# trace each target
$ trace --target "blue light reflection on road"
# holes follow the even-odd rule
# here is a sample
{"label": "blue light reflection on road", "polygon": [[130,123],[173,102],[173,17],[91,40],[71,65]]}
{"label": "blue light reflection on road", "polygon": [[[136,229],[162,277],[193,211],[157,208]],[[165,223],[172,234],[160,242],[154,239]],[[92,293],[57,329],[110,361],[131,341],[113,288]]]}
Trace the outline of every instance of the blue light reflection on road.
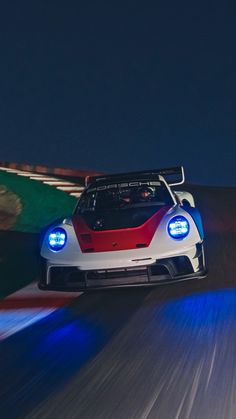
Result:
{"label": "blue light reflection on road", "polygon": [[[179,298],[175,300],[170,300],[163,305],[161,311],[161,319],[164,323],[167,330],[171,331],[171,335],[168,339],[174,345],[178,340],[181,335],[183,345],[195,345],[195,348],[212,339],[216,331],[223,334],[226,326],[232,322],[232,318],[236,320],[236,291],[235,287],[230,289],[224,289],[185,296]],[[157,322],[160,317],[160,313],[157,313],[158,317]]]}
{"label": "blue light reflection on road", "polygon": [[119,332],[122,327],[141,305],[149,291],[141,290],[131,291],[117,290],[108,292],[100,292],[80,296],[79,300],[52,313],[40,321],[16,334],[11,336],[2,342],[1,373],[6,378],[4,388],[0,389],[0,403],[2,412],[5,412],[5,417],[16,419],[16,413],[22,417],[40,402],[59,390],[67,384],[90,360],[95,358],[108,344],[110,339]]}
{"label": "blue light reflection on road", "polygon": [[[61,370],[61,374],[63,374],[63,380],[70,376],[73,372],[75,373],[82,365],[85,362],[101,348],[106,338],[106,330],[88,318],[83,317],[81,315],[77,318],[70,313],[70,309],[66,308],[62,308],[51,315],[49,321],[54,323],[54,326],[52,330],[47,330],[38,343],[34,347],[30,353],[30,357],[34,363],[41,362],[45,365],[53,365],[60,362],[62,366],[66,366],[65,370]],[[43,322],[48,322],[48,319],[44,319],[41,323],[41,328]]]}
{"label": "blue light reflection on road", "polygon": [[236,314],[236,289],[225,289],[186,296],[165,303],[164,309],[165,315],[174,321],[176,325],[187,319],[192,321],[194,325],[207,326],[211,324],[215,319],[216,314],[220,315],[222,320],[234,311]]}
{"label": "blue light reflection on road", "polygon": [[[99,335],[102,335],[102,331],[99,332],[90,322],[90,324],[84,319],[79,318],[70,323],[61,325],[44,336],[39,345],[36,349],[34,353],[39,355],[46,354],[49,350],[53,350],[55,346],[57,347],[63,345],[63,349],[67,352],[66,348],[70,348],[71,351],[80,349],[84,348],[88,349],[89,344],[93,341],[97,339]],[[53,315],[54,318],[64,317],[66,309],[62,309],[58,314],[58,312]]]}
{"label": "blue light reflection on road", "polygon": [[[11,391],[9,403],[4,394],[0,397],[1,411],[6,413],[8,418],[14,417],[15,413],[15,404],[19,413],[23,415],[32,408],[32,406],[49,395],[53,391],[68,381],[88,360],[99,352],[109,338],[110,331],[103,327],[98,322],[81,315],[76,317],[72,310],[68,308],[62,308],[42,320],[36,324],[11,337],[2,343],[3,353],[7,351],[8,344],[10,344],[10,348],[17,348],[13,357],[14,349],[10,351],[9,357],[1,368],[1,373],[8,378],[11,383]],[[17,371],[18,379],[14,379],[15,371]],[[24,395],[27,391],[27,402]],[[38,377],[37,381],[32,377]]]}
{"label": "blue light reflection on road", "polygon": [[[232,350],[235,357],[233,346],[228,345],[229,337],[235,331],[227,327],[235,323],[236,317],[236,288],[215,290],[187,295],[179,295],[172,299],[173,293],[171,288],[162,289],[166,292],[161,296],[155,290],[151,298],[146,300],[141,307],[141,293],[134,305],[130,305],[133,295],[123,292],[120,297],[112,300],[106,297],[97,305],[92,301],[90,310],[79,310],[77,306],[61,308],[44,319],[3,342],[3,375],[6,379],[4,391],[6,396],[8,389],[8,382],[11,394],[8,400],[2,392],[1,406],[5,409],[8,418],[14,417],[16,409],[22,415],[63,386],[91,359],[92,359],[107,345],[109,340],[123,325],[127,325],[129,317],[138,306],[137,317],[141,322],[142,333],[139,327],[129,329],[129,336],[125,336],[125,348],[128,340],[134,354],[144,347],[156,361],[155,370],[164,368],[164,377],[175,367],[175,363],[181,361],[181,374],[185,374],[188,381],[188,373],[197,368],[200,359],[207,368],[216,343],[220,343],[216,350],[216,359],[220,360],[219,369],[228,359],[229,369],[232,364]],[[222,373],[216,368],[212,375],[212,383]],[[226,343],[222,350],[222,342]]]}

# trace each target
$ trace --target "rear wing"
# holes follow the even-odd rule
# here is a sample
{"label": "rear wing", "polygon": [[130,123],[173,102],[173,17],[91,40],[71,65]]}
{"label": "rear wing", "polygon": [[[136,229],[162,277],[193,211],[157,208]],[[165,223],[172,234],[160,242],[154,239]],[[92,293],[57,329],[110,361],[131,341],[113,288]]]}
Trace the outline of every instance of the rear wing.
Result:
{"label": "rear wing", "polygon": [[93,183],[100,182],[98,183],[109,182],[118,182],[142,180],[155,179],[159,179],[159,176],[163,176],[169,186],[174,186],[184,184],[185,178],[184,169],[182,165],[178,167],[159,169],[150,170],[135,172],[131,172],[115,174],[111,174],[95,176],[87,176],[85,179],[85,186],[87,187]]}

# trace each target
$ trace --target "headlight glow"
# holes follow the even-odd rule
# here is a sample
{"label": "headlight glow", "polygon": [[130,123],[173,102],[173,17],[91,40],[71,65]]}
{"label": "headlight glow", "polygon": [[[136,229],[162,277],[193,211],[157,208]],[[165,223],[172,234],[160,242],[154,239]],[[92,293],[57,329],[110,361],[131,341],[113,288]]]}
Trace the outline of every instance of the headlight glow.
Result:
{"label": "headlight glow", "polygon": [[176,216],[171,219],[168,224],[168,232],[170,236],[171,237],[175,239],[181,239],[185,238],[189,234],[190,228],[190,226],[188,220],[184,217],[180,215],[181,216]]}
{"label": "headlight glow", "polygon": [[65,230],[61,228],[56,228],[50,232],[48,236],[48,242],[50,249],[56,251],[60,250],[65,246],[67,238],[67,235]]}

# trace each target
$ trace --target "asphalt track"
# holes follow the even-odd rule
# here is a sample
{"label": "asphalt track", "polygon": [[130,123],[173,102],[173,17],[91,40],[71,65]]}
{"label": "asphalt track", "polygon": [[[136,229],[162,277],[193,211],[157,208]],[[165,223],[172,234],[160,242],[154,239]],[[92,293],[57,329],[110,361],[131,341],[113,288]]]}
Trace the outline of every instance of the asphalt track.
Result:
{"label": "asphalt track", "polygon": [[235,275],[236,261],[236,189],[193,188],[204,217],[206,232],[206,251],[209,270],[208,278],[200,281],[193,280],[149,289],[141,288],[94,292],[76,297],[69,305],[60,308],[38,322],[2,341],[0,348],[0,418],[57,419],[91,418],[138,419],[236,419],[236,279]]}

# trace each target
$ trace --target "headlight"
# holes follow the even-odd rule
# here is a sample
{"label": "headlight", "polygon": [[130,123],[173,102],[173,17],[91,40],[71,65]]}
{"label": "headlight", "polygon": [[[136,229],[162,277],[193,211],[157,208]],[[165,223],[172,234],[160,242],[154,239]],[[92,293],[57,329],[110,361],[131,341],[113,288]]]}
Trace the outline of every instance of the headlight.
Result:
{"label": "headlight", "polygon": [[67,235],[65,230],[61,228],[56,228],[50,232],[48,236],[48,242],[50,249],[56,251],[60,250],[65,246],[67,238]]}
{"label": "headlight", "polygon": [[175,239],[182,239],[186,237],[189,234],[190,228],[188,220],[185,217],[181,216],[175,216],[169,221],[168,226],[168,232],[171,237]]}

